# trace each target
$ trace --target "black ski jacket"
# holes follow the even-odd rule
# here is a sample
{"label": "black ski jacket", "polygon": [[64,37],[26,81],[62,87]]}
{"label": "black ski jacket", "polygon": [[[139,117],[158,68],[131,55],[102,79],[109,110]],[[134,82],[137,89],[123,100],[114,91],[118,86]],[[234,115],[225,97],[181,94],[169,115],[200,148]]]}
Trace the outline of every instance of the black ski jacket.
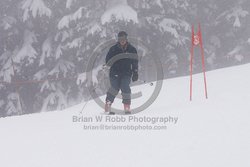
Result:
{"label": "black ski jacket", "polygon": [[137,72],[138,70],[138,57],[136,48],[129,43],[126,44],[128,45],[124,48],[123,49],[119,43],[117,43],[109,49],[109,51],[106,57],[106,64],[111,67],[110,70],[110,75],[127,75],[131,76],[133,72]]}

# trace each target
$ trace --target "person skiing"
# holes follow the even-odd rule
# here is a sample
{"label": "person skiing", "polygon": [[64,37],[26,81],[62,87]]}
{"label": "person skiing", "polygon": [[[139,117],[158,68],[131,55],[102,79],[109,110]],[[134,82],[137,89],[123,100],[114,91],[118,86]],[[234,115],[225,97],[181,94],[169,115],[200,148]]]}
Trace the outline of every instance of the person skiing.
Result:
{"label": "person skiing", "polygon": [[122,102],[124,105],[124,110],[126,114],[130,114],[131,112],[130,108],[131,102],[131,91],[130,86],[131,78],[133,82],[134,82],[138,80],[138,57],[136,48],[129,43],[128,40],[128,34],[124,31],[122,31],[118,33],[118,41],[115,45],[110,48],[106,56],[106,66],[110,69],[109,73],[109,77],[110,83],[111,86],[107,92],[105,108],[105,112],[111,114],[115,114],[111,112],[111,106],[114,101],[115,97],[121,89],[122,95]]}

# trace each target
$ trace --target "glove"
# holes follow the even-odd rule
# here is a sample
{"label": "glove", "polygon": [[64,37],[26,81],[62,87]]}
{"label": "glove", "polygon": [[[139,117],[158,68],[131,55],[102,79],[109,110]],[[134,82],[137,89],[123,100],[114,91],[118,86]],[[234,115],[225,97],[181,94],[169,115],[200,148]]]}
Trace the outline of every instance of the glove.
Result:
{"label": "glove", "polygon": [[102,70],[106,71],[110,70],[110,66],[109,66],[105,64],[102,66]]}
{"label": "glove", "polygon": [[134,73],[133,71],[132,80],[134,82],[138,80],[138,72],[136,70]]}
{"label": "glove", "polygon": [[107,74],[109,73],[110,67],[111,66],[103,65],[102,67],[102,71]]}

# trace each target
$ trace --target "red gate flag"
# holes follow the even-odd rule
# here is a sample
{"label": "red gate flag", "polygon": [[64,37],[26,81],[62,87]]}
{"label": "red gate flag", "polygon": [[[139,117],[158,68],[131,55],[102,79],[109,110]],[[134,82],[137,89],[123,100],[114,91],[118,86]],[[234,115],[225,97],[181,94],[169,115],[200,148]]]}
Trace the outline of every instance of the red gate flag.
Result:
{"label": "red gate flag", "polygon": [[200,23],[199,22],[198,32],[196,35],[194,32],[194,25],[192,25],[192,41],[191,50],[190,67],[190,101],[192,101],[192,83],[193,67],[194,50],[195,45],[196,46],[200,46],[201,55],[202,61],[202,67],[204,78],[205,91],[205,95],[206,99],[208,99],[207,86],[206,76],[205,63],[204,49],[203,46],[202,36]]}

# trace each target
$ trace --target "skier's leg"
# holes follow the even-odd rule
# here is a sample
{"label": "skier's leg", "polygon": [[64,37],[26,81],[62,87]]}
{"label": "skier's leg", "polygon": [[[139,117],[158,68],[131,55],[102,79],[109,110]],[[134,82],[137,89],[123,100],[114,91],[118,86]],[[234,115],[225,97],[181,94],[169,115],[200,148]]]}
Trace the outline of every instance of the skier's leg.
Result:
{"label": "skier's leg", "polygon": [[131,97],[131,91],[130,87],[131,77],[129,76],[123,76],[121,79],[121,86],[120,84],[122,93],[124,108],[125,112],[130,111]]}
{"label": "skier's leg", "polygon": [[118,76],[114,75],[110,75],[110,86],[111,86],[108,91],[107,94],[106,98],[106,102],[110,102],[112,104],[115,98],[119,91],[119,80]]}

